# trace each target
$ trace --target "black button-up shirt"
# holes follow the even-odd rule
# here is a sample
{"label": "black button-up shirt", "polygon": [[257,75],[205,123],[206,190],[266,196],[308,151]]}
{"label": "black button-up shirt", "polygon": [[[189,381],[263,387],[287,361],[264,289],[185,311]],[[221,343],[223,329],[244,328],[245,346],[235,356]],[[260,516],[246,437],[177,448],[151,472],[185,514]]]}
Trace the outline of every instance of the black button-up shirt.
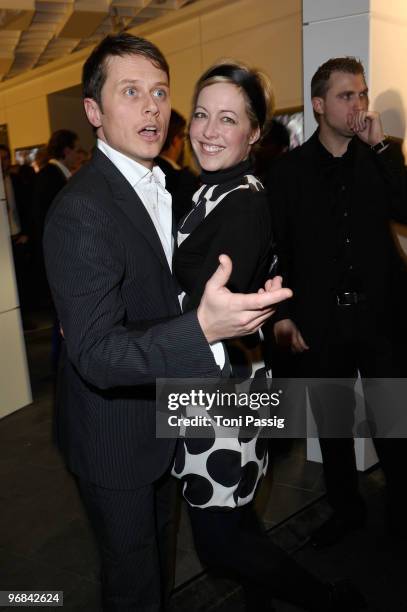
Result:
{"label": "black button-up shirt", "polygon": [[333,239],[332,250],[331,254],[334,266],[334,277],[331,282],[337,294],[347,291],[359,291],[363,290],[361,279],[354,261],[352,246],[352,211],[355,204],[353,190],[355,153],[354,140],[352,139],[345,154],[340,157],[334,157],[319,141],[319,147],[321,158],[320,162],[324,185],[326,189],[328,212],[331,221],[330,234]]}

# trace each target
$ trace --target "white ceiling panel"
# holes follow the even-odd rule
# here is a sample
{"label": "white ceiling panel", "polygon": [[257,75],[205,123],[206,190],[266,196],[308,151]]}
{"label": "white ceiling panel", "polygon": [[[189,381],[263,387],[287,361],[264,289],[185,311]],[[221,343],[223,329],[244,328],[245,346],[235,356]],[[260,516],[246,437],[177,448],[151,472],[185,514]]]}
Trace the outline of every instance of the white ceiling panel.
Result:
{"label": "white ceiling panel", "polygon": [[14,77],[26,71],[95,44],[108,34],[125,30],[180,9],[196,0],[0,0],[0,81]]}

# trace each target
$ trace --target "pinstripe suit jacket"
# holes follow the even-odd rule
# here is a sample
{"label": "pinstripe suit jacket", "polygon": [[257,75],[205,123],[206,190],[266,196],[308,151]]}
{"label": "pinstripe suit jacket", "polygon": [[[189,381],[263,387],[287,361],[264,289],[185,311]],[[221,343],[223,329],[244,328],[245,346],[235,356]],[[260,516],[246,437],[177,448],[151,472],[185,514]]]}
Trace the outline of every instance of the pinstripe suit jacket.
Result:
{"label": "pinstripe suit jacket", "polygon": [[174,449],[174,440],[155,439],[155,403],[154,385],[156,377],[218,376],[218,370],[194,312],[180,316],[176,287],[154,226],[144,206],[127,180],[101,151],[96,150],[92,161],[71,179],[55,200],[47,217],[44,238],[44,249],[48,278],[65,337],[58,380],[56,424],[57,440],[71,470],[82,478],[108,488],[132,488],[155,481],[168,467]]}

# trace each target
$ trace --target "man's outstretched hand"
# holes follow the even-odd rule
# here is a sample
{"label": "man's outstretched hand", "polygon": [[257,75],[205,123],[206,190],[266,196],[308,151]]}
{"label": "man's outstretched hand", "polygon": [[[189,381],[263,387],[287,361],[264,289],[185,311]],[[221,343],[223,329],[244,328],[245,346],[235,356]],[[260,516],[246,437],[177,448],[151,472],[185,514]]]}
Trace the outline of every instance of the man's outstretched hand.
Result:
{"label": "man's outstretched hand", "polygon": [[264,289],[260,289],[258,293],[246,294],[232,293],[226,286],[232,271],[232,260],[226,255],[221,255],[219,259],[220,265],[207,283],[197,313],[199,322],[206,338],[209,343],[223,339],[248,335],[258,330],[261,326],[275,311],[277,304],[291,297],[293,292],[289,289],[281,287],[281,276],[267,281]]}

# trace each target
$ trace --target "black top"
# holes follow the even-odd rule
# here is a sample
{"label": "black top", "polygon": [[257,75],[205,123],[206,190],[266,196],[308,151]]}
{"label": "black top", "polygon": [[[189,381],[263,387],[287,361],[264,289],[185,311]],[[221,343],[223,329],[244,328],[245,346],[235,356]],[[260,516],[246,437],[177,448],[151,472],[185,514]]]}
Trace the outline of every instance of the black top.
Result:
{"label": "black top", "polygon": [[47,163],[36,176],[33,191],[33,224],[35,235],[39,245],[41,244],[47,212],[50,208],[52,202],[57,195],[67,183],[67,179],[59,167],[51,163]]}
{"label": "black top", "polygon": [[10,177],[12,184],[21,227],[21,233],[31,237],[33,232],[32,223],[32,197],[33,187],[36,177],[35,171],[29,166],[25,165],[20,167],[17,174],[10,173]]}
{"label": "black top", "polygon": [[161,168],[165,175],[166,181],[166,188],[172,197],[172,206],[174,217],[177,223],[192,207],[192,198],[199,185],[198,177],[191,172],[188,167],[176,169],[165,159],[161,157],[157,157],[154,162]]}
{"label": "black top", "polygon": [[[284,284],[293,290],[293,298],[280,304],[273,321],[289,317],[297,324],[307,343],[315,347],[322,343],[337,306],[336,295],[347,286],[341,284],[339,254],[344,269],[347,262],[354,266],[355,274],[352,280],[361,280],[361,287],[354,287],[366,296],[365,306],[379,330],[385,320],[387,326],[396,322],[395,311],[401,312],[401,303],[405,304],[407,282],[405,266],[398,253],[391,231],[390,219],[407,224],[407,187],[403,156],[399,148],[392,143],[381,153],[375,153],[357,137],[353,138],[344,157],[334,160],[322,149],[317,130],[307,142],[282,157],[273,167],[267,182],[273,219],[273,228]],[[349,228],[351,244],[347,257],[343,240]],[[340,186],[349,187],[350,195],[339,196]],[[333,165],[330,179],[327,175],[329,164]],[[344,214],[348,205],[351,209],[348,218]]]}
{"label": "black top", "polygon": [[188,296],[187,304],[183,304],[184,309],[194,308],[199,304],[206,282],[217,268],[219,255],[226,254],[232,258],[233,270],[228,286],[233,292],[248,292],[255,291],[263,285],[269,271],[272,254],[272,235],[270,210],[263,186],[258,179],[251,174],[251,165],[249,161],[244,161],[229,169],[216,172],[205,172],[200,176],[203,184],[193,197],[194,205],[193,209],[180,223],[178,235],[178,247],[174,259],[174,271],[181,288]]}
{"label": "black top", "polygon": [[363,291],[363,283],[353,253],[353,235],[351,218],[355,203],[353,201],[354,189],[353,191],[355,152],[355,140],[351,141],[345,154],[340,157],[335,157],[318,141],[317,146],[320,159],[323,181],[322,189],[326,190],[327,205],[332,225],[332,233],[334,241],[333,248],[334,277],[332,282],[337,293],[348,291]]}

